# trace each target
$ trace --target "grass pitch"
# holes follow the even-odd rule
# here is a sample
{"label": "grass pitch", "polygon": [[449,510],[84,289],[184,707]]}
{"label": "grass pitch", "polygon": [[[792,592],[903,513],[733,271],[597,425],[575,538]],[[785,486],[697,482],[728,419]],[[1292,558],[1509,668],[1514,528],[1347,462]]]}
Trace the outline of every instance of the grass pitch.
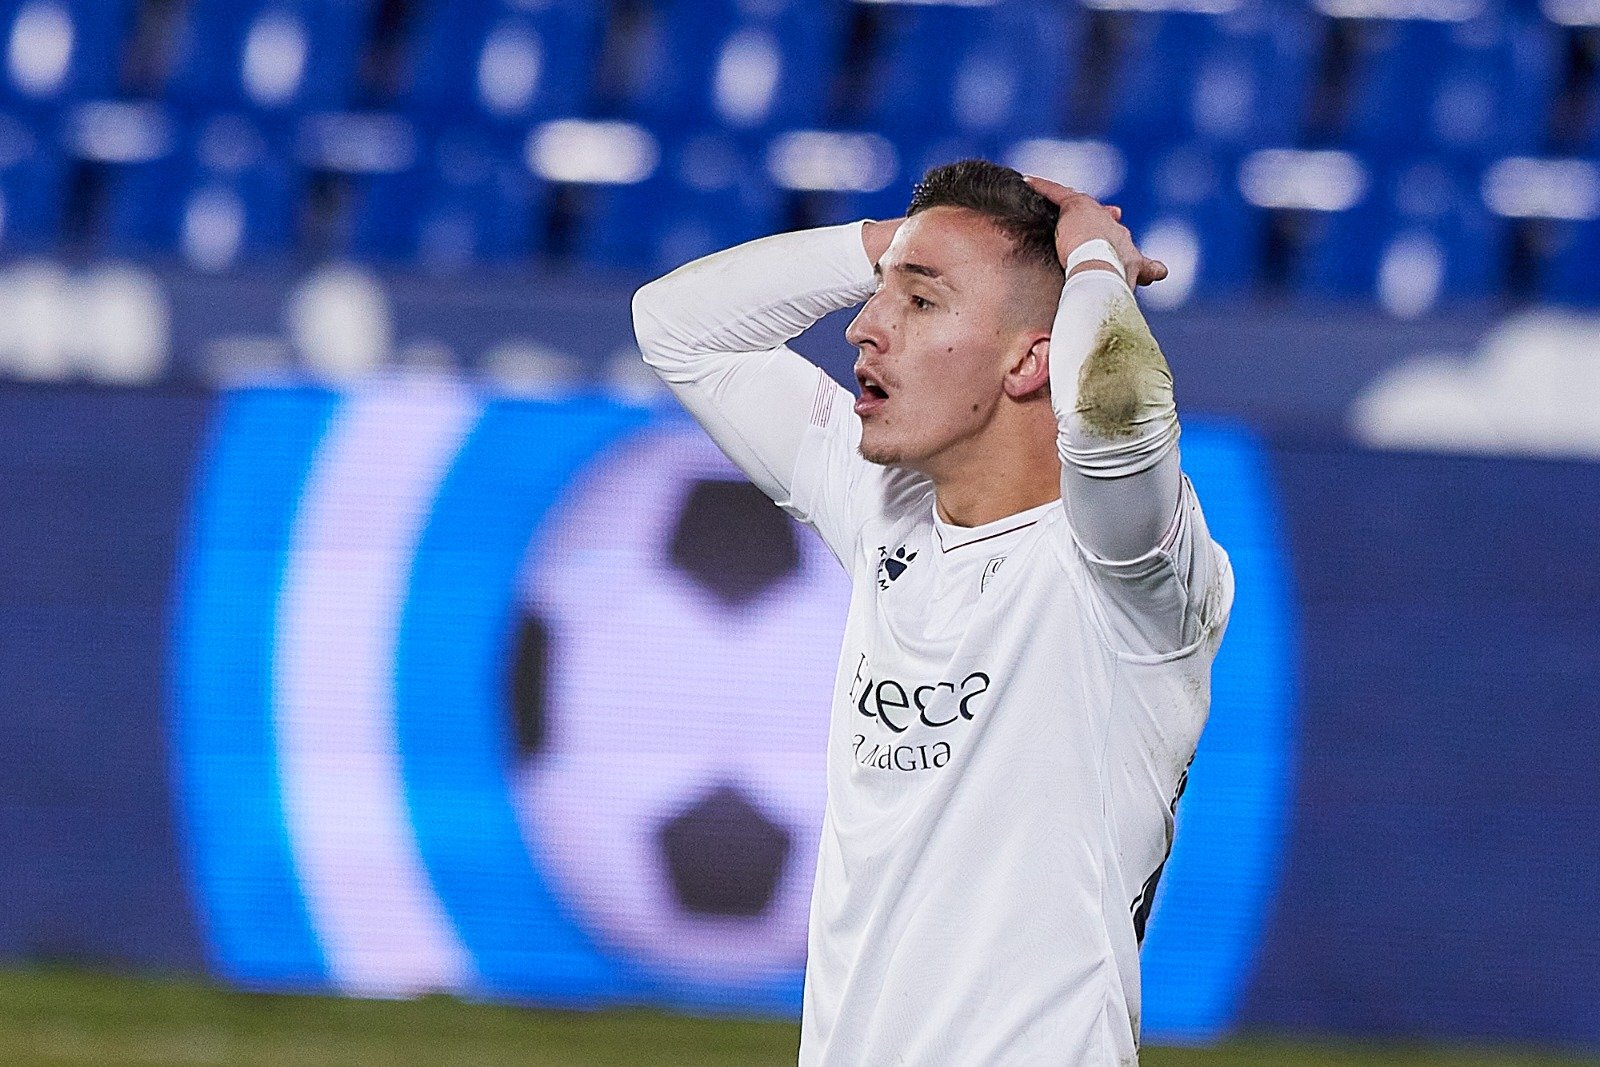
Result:
{"label": "grass pitch", "polygon": [[[192,982],[129,978],[53,969],[0,972],[0,1063],[12,1067],[120,1067],[124,1065],[243,1065],[275,1067],[608,1067],[615,1065],[672,1065],[678,1067],[793,1065],[799,1035],[791,1023],[694,1019],[638,1011],[585,1014],[526,1010],[437,998],[398,1002],[239,994]],[[1143,1055],[1144,1067],[1388,1067],[1600,1067],[1600,1061],[1481,1050],[1433,1050],[1248,1042],[1207,1050],[1150,1048]]]}

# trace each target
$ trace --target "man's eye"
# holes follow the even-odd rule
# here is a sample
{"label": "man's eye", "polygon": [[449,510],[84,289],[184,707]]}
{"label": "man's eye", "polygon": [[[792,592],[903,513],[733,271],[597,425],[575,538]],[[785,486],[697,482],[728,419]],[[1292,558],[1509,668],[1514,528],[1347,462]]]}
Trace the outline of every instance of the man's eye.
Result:
{"label": "man's eye", "polygon": [[932,306],[931,302],[921,296],[913,295],[910,299],[914,306],[920,310],[928,308]]}

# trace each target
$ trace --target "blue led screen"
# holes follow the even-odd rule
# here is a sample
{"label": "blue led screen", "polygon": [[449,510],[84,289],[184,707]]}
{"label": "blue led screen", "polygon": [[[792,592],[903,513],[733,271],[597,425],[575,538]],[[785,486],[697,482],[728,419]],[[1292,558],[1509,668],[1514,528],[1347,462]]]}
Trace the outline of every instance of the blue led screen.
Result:
{"label": "blue led screen", "polygon": [[[0,678],[9,701],[0,756],[0,830],[15,861],[0,868],[0,956],[198,971],[250,988],[402,995],[437,989],[562,1006],[645,1003],[700,1010],[794,1014],[803,964],[805,907],[822,798],[822,736],[846,589],[841,571],[812,536],[758,496],[678,412],[584,397],[553,403],[490,397],[459,384],[399,379],[344,393],[291,388],[189,394],[40,387],[0,390],[0,481],[10,506],[0,513]],[[1592,901],[1600,804],[1586,785],[1600,749],[1600,653],[1590,615],[1600,589],[1600,468],[1588,464],[1378,453],[1336,443],[1272,438],[1191,415],[1184,460],[1240,578],[1236,613],[1215,672],[1216,699],[1145,948],[1147,1038],[1196,1042],[1243,1030],[1443,1039],[1484,1038],[1599,1045],[1600,963]],[[748,706],[776,708],[729,747],[719,724]],[[685,856],[683,838],[723,844]]]}
{"label": "blue led screen", "polygon": [[[460,390],[381,386],[341,396],[309,391],[244,391],[225,397],[197,499],[179,613],[174,736],[196,883],[217,970],[252,985],[320,984],[355,993],[390,994],[439,989],[560,1001],[657,1000],[700,1008],[798,1009],[811,871],[822,804],[825,721],[848,582],[821,544],[764,501],[678,414],[586,399],[554,404],[484,400]],[[1202,1039],[1226,1030],[1247,981],[1277,868],[1290,779],[1291,600],[1263,451],[1241,429],[1192,425],[1184,447],[1218,537],[1231,543],[1240,592],[1227,653],[1217,667],[1214,716],[1182,810],[1179,841],[1149,935],[1146,979],[1151,1033]],[[739,568],[736,551],[780,560],[760,586],[730,600],[696,564],[697,551]],[[738,819],[766,820],[793,846],[771,872],[749,871]],[[729,835],[727,850],[698,856],[691,871],[673,857],[669,825],[696,818]],[[772,883],[761,901],[706,908],[698,885],[764,878]],[[741,727],[742,750],[720,752],[718,724],[753,705],[765,711]],[[692,544],[718,525],[694,513],[708,507],[739,526]]]}

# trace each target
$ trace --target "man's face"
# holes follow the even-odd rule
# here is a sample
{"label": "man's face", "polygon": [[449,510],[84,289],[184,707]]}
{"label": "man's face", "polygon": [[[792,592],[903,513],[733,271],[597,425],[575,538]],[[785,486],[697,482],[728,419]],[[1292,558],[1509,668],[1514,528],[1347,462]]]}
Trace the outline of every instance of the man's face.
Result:
{"label": "man's face", "polygon": [[872,462],[929,471],[982,438],[1003,398],[1007,370],[1027,347],[1025,326],[1037,326],[1016,313],[1020,268],[1008,261],[1012,241],[980,214],[962,208],[934,207],[914,215],[902,225],[876,267],[879,286],[846,331],[846,339],[859,350],[855,370],[862,395],[855,406],[862,423],[861,456]]}

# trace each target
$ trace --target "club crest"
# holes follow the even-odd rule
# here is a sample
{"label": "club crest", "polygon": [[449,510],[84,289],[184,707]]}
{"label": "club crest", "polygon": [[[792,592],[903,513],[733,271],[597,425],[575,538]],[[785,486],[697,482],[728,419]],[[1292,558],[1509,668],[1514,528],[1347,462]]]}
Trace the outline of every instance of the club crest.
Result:
{"label": "club crest", "polygon": [[917,552],[908,550],[903,544],[890,553],[884,545],[879,547],[879,563],[877,573],[877,578],[880,589],[886,589],[905,572],[909,565],[917,556]]}

